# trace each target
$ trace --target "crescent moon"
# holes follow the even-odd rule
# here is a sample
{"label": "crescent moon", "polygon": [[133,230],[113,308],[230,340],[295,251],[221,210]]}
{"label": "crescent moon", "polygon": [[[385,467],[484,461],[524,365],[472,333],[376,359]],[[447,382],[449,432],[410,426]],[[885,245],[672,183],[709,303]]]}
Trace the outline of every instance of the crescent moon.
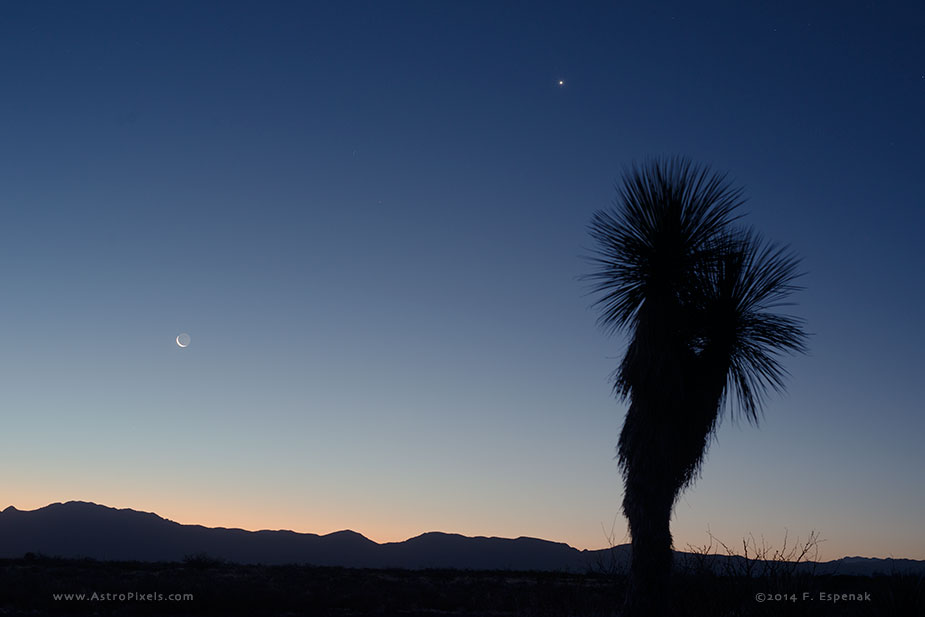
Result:
{"label": "crescent moon", "polygon": [[[184,348],[188,347],[190,343],[190,336],[185,334],[181,334],[176,337],[176,342],[179,347]],[[181,336],[186,342],[186,343],[181,342]]]}

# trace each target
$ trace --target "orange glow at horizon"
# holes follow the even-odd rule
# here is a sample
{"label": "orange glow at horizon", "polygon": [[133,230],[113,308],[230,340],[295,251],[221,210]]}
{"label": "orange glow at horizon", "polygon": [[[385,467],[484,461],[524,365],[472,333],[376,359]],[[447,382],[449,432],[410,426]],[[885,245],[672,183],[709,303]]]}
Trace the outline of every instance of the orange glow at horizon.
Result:
{"label": "orange glow at horizon", "polygon": [[[70,496],[58,499],[49,499],[32,491],[0,505],[0,510],[10,504],[20,510],[36,510],[53,503],[72,501],[88,501],[112,508],[154,513],[163,518],[184,525],[199,525],[215,528],[241,529],[249,531],[284,530],[300,533],[323,535],[349,529],[379,544],[403,541],[431,531],[459,534],[472,537],[477,536],[516,538],[530,533],[504,532],[513,528],[506,524],[485,525],[485,521],[474,521],[465,528],[435,525],[425,529],[414,524],[385,517],[373,526],[363,517],[351,516],[341,513],[339,520],[303,514],[295,515],[258,508],[225,508],[220,504],[168,502],[142,499],[135,503],[119,500],[97,498],[98,500]],[[595,544],[588,538],[582,543],[579,533],[568,537],[552,537],[548,534],[532,534],[533,537],[555,542],[563,542],[579,550],[595,550],[606,548],[607,542],[602,540]],[[675,550],[687,550],[688,544],[699,547],[708,539],[705,533],[689,535],[675,528]],[[826,540],[819,560],[825,561],[859,553],[859,549],[849,553],[837,551]],[[625,522],[618,518],[614,532],[614,544],[629,543],[629,537],[625,530]],[[889,554],[864,554],[868,556],[886,558]],[[731,546],[738,546],[734,540]]]}
{"label": "orange glow at horizon", "polygon": [[[162,518],[184,525],[198,525],[215,528],[241,529],[246,531],[283,530],[309,534],[324,535],[344,530],[351,530],[377,543],[401,542],[428,532],[441,532],[475,537],[479,536],[513,538],[524,536],[534,537],[555,542],[563,542],[579,550],[606,548],[604,540],[584,543],[578,540],[578,533],[571,537],[563,537],[559,534],[521,532],[516,530],[517,521],[510,522],[478,520],[471,517],[462,525],[451,522],[430,525],[402,520],[400,512],[378,514],[376,523],[371,524],[369,515],[356,515],[345,512],[324,516],[302,512],[284,512],[232,503],[227,500],[216,501],[208,504],[195,500],[171,502],[135,497],[115,499],[110,495],[83,496],[72,493],[56,497],[31,491],[23,491],[14,499],[7,498],[6,503],[0,504],[0,510],[9,504],[22,511],[36,510],[54,503],[81,501],[117,509],[128,509],[156,514]],[[617,537],[617,544],[629,540]]]}

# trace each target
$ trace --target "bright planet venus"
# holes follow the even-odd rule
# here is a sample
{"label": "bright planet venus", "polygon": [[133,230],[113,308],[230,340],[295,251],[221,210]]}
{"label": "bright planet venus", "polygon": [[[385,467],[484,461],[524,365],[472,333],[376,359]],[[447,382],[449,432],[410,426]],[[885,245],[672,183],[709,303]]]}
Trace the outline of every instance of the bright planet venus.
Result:
{"label": "bright planet venus", "polygon": [[180,333],[176,338],[176,342],[179,347],[184,348],[188,347],[191,341],[190,335],[185,333]]}

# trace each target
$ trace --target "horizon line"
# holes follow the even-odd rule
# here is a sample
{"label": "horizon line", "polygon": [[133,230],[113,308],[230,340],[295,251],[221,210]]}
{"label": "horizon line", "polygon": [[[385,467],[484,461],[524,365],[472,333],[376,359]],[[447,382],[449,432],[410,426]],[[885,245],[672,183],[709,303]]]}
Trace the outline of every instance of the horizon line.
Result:
{"label": "horizon line", "polygon": [[[121,508],[84,500],[56,501],[31,510],[22,510],[11,504],[0,512],[4,513],[10,510],[26,513],[36,512],[54,506],[62,506],[70,504],[82,504],[121,512],[125,511],[151,515],[168,522],[183,526],[200,527],[207,529],[243,531],[249,533],[278,532],[325,537],[341,533],[350,533],[355,534],[377,545],[399,544],[417,538],[431,534],[438,534],[473,539],[532,540],[554,544],[561,544],[580,552],[597,552],[631,546],[629,542],[596,549],[581,549],[564,542],[529,536],[508,537],[483,535],[468,536],[460,533],[436,530],[426,531],[402,540],[383,542],[379,542],[358,531],[346,528],[322,534],[314,532],[297,531],[293,529],[246,529],[242,527],[209,526],[198,523],[182,523],[157,513],[128,507]],[[918,559],[907,557],[896,557],[892,555],[885,557],[873,557],[858,555],[845,555],[838,558],[815,562],[820,564],[852,559],[895,561],[916,561],[925,562],[925,559]],[[700,547],[688,545],[686,551],[672,546],[673,553],[689,553]],[[727,556],[727,553],[714,552],[709,555]],[[736,558],[745,556],[734,552]],[[813,563],[810,559],[804,562]]]}

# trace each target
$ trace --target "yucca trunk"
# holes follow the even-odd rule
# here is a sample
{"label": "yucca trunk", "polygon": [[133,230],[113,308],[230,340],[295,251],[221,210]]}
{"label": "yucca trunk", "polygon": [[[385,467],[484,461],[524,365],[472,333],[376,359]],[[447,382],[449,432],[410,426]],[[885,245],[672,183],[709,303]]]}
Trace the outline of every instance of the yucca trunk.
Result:
{"label": "yucca trunk", "polygon": [[681,492],[692,480],[707,448],[710,436],[715,427],[719,398],[722,394],[721,368],[714,362],[706,363],[671,333],[661,330],[644,332],[647,348],[661,347],[664,351],[654,357],[643,373],[635,375],[638,383],[621,432],[618,450],[624,473],[625,488],[623,510],[629,524],[632,544],[629,584],[624,611],[629,617],[658,616],[669,614],[671,593],[672,541],[670,522],[673,507]]}
{"label": "yucca trunk", "polygon": [[676,307],[670,298],[660,303],[651,302],[642,313],[635,339],[629,350],[625,370],[634,383],[630,404],[619,439],[618,452],[624,479],[623,510],[629,524],[632,546],[629,580],[624,611],[630,617],[652,616],[657,617],[667,614],[670,577],[672,562],[671,512],[676,495],[674,485],[673,434],[665,429],[676,415],[684,389],[683,355],[676,333],[659,325],[677,318]]}
{"label": "yucca trunk", "polygon": [[[631,536],[632,547],[629,582],[625,604],[625,614],[632,617],[650,616],[657,617],[667,614],[667,599],[672,563],[672,539],[670,531],[670,520],[674,497],[671,491],[668,470],[664,468],[656,468],[650,465],[643,467],[636,466],[625,473],[625,490],[623,502],[623,511],[628,520]],[[659,448],[658,442],[650,442],[650,447]]]}

